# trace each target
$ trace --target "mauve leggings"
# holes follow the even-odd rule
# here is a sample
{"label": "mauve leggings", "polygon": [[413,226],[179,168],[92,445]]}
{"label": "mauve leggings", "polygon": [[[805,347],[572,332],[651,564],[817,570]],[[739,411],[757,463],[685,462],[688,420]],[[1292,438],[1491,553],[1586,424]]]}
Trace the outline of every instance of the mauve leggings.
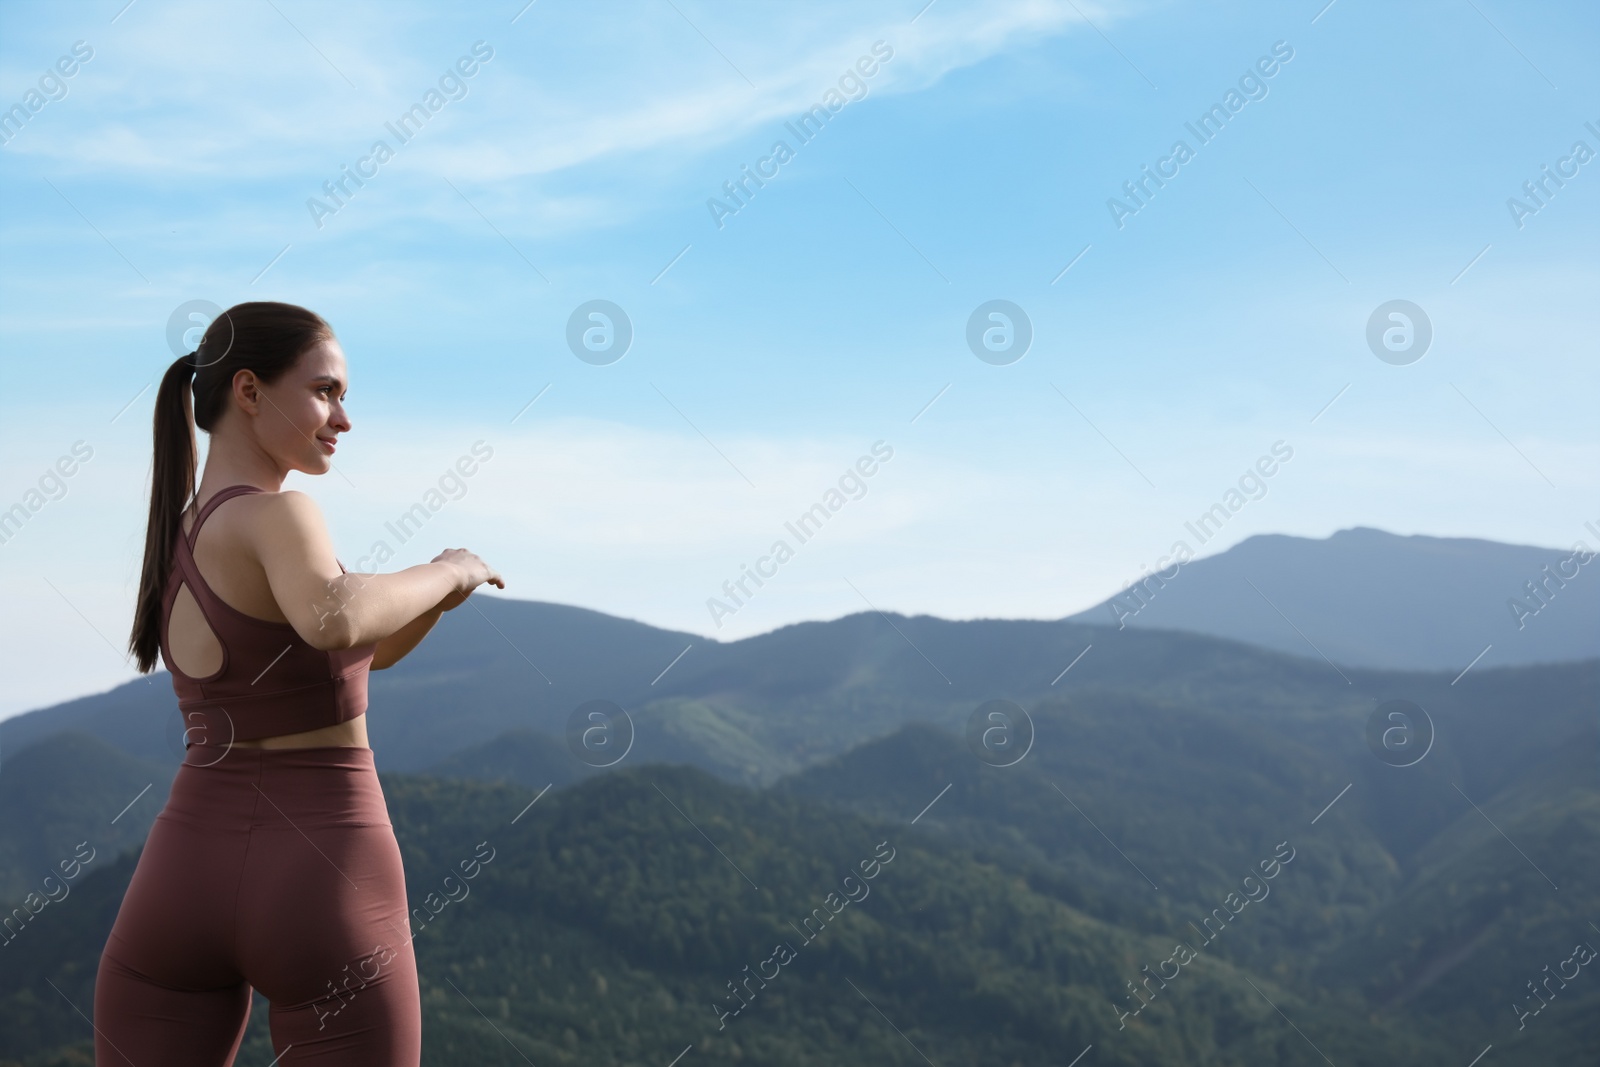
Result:
{"label": "mauve leggings", "polygon": [[300,1064],[417,1066],[421,1048],[420,998],[400,855],[369,748],[231,749],[192,745],[149,835],[100,960],[93,1005],[96,1067],[226,1067],[233,1064],[249,1015],[252,986],[270,1001],[269,1027],[279,1067]]}

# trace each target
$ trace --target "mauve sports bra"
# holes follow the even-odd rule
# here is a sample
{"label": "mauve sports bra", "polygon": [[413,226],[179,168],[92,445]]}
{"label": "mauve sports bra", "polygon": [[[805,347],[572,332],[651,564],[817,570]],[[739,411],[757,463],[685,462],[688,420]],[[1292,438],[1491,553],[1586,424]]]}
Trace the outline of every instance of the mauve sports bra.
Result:
{"label": "mauve sports bra", "polygon": [[[256,486],[233,485],[216,492],[201,510],[187,536],[180,527],[163,602],[160,648],[163,660],[171,675],[185,729],[185,744],[227,745],[230,740],[250,740],[311,730],[347,721],[365,713],[368,702],[368,672],[377,644],[321,652],[302,639],[292,625],[251,617],[228,605],[208,587],[193,559],[193,549],[200,527],[219,504],[237,495],[265,492]],[[186,583],[222,648],[222,666],[211,676],[192,679],[174,666],[168,641],[168,626],[178,590]]]}

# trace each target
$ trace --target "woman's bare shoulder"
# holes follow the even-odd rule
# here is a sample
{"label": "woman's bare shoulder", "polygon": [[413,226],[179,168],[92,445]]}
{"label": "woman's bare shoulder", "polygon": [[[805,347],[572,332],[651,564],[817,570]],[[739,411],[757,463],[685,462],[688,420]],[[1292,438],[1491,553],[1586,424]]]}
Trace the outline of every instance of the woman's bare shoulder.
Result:
{"label": "woman's bare shoulder", "polygon": [[265,544],[286,544],[318,545],[326,543],[329,535],[323,514],[314,497],[301,491],[290,489],[277,492],[264,492],[246,495],[250,502],[243,526],[246,530],[262,535],[258,540]]}

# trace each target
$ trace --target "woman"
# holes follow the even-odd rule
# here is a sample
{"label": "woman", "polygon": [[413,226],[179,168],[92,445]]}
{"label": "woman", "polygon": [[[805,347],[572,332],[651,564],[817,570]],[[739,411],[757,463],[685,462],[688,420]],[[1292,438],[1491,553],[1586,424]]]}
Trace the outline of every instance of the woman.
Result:
{"label": "woman", "polygon": [[[327,322],[306,309],[282,303],[248,301],[229,309],[209,325],[198,348],[165,372],[156,399],[152,488],[144,565],[130,646],[142,673],[154,669],[157,650],[170,672],[185,725],[186,753],[164,808],[154,823],[100,960],[95,995],[96,1064],[141,1067],[232,1065],[248,1019],[253,987],[268,997],[276,1064],[417,1065],[420,1058],[420,1003],[401,859],[375,769],[366,729],[367,671],[391,666],[417,645],[439,619],[485,581],[504,589],[500,575],[470,551],[450,548],[430,562],[389,574],[345,574],[313,499],[281,485],[290,470],[319,476],[331,468],[336,438],[351,427],[343,403],[348,376],[343,354]],[[194,424],[210,433],[210,450],[197,491]]]}

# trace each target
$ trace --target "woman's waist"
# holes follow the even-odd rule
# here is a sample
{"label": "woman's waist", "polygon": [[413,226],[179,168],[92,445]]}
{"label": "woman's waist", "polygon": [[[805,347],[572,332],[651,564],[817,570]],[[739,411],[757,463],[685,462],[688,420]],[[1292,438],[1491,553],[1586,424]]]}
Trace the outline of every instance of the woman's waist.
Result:
{"label": "woman's waist", "polygon": [[187,747],[204,747],[213,752],[200,760],[207,763],[216,758],[215,753],[241,741],[279,743],[286,741],[299,747],[350,747],[366,744],[365,717],[367,705],[364,690],[325,690],[316,698],[294,699],[278,693],[270,701],[253,704],[231,700],[211,702],[179,702],[179,717],[183,730],[182,743]]}
{"label": "woman's waist", "polygon": [[330,826],[390,825],[388,812],[370,748],[363,746],[331,746],[280,748],[190,746],[174,780],[163,814],[206,826],[280,826],[299,829]]}
{"label": "woman's waist", "polygon": [[238,737],[225,747],[270,749],[274,750],[357,747],[367,747],[368,738],[365,713],[352,718],[330,724],[317,726],[293,732]]}

